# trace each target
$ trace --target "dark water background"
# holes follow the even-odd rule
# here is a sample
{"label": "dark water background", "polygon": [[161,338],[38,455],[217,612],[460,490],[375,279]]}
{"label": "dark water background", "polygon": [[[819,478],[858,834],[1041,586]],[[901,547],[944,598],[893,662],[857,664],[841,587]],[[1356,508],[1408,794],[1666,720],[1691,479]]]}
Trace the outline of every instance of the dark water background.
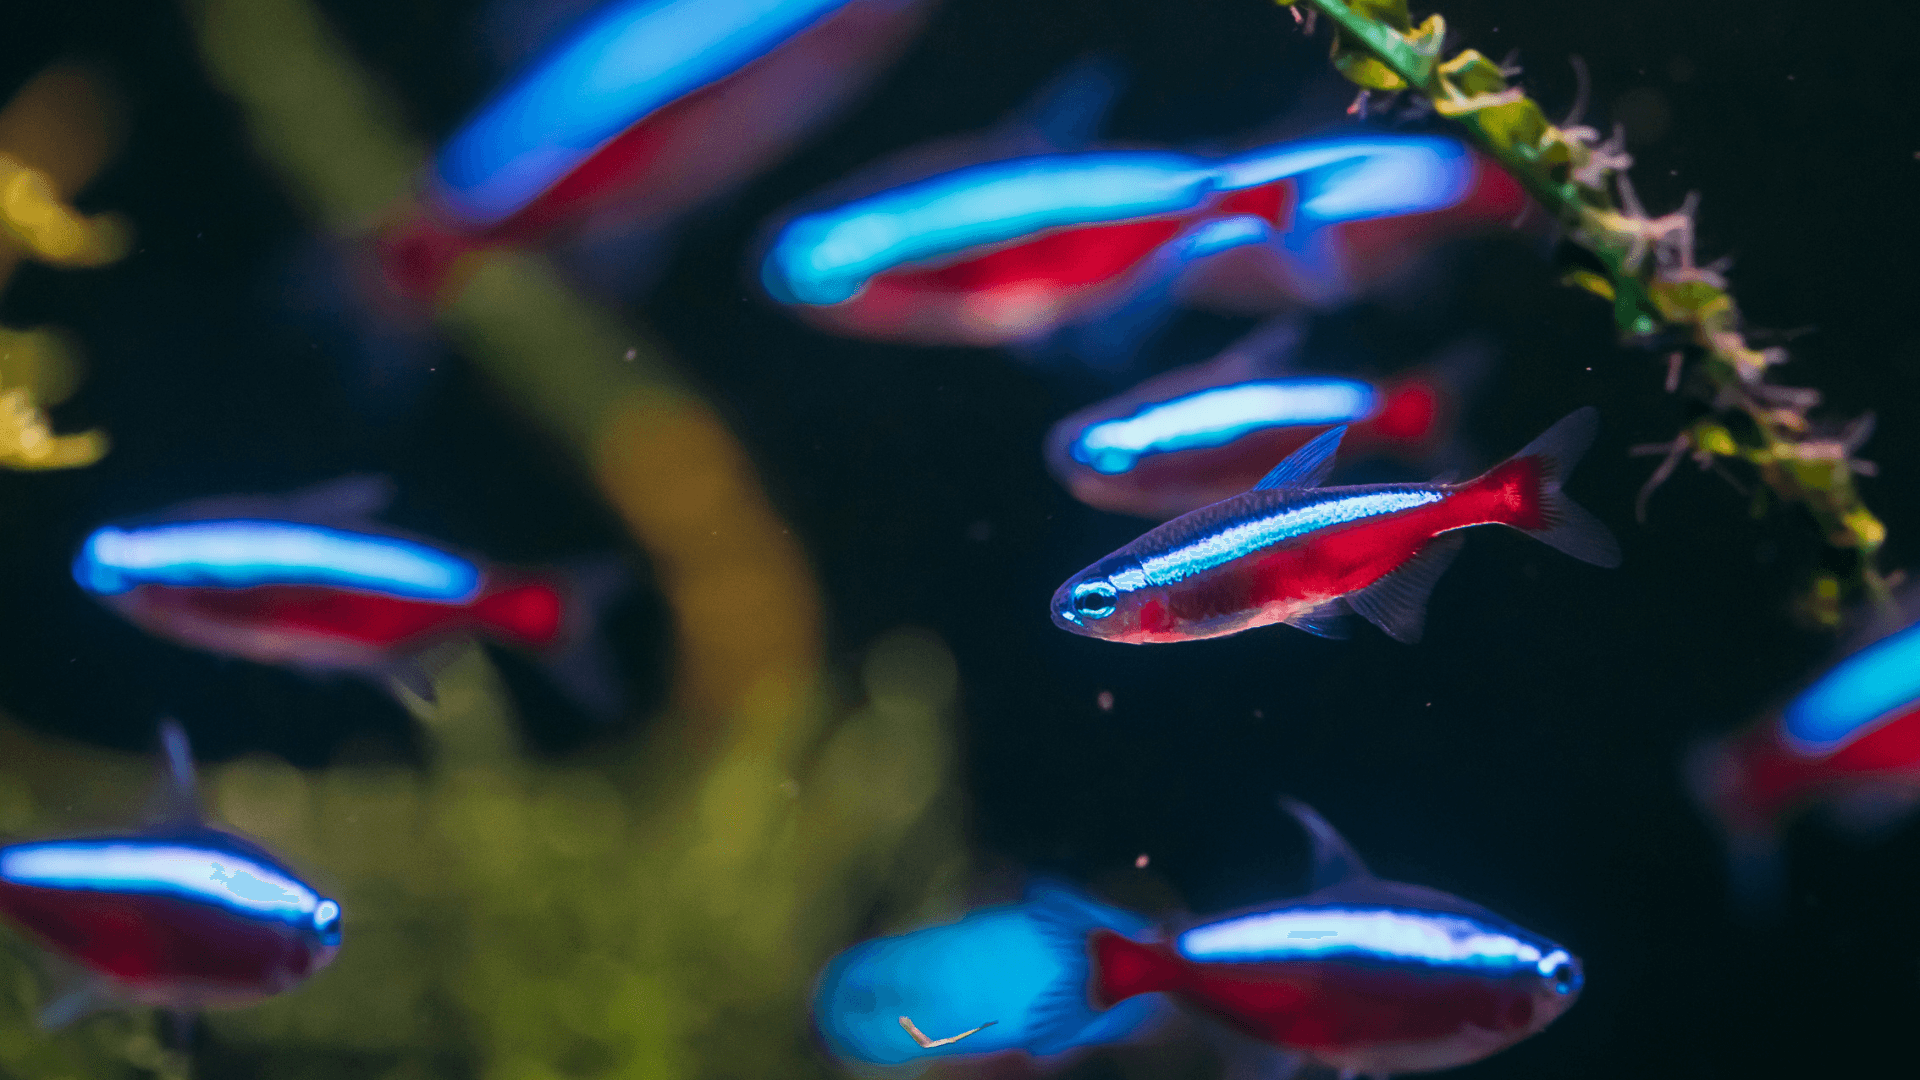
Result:
{"label": "dark water background", "polygon": [[[1281,791],[1312,801],[1387,875],[1462,893],[1564,942],[1587,960],[1589,990],[1550,1032],[1470,1070],[1476,1077],[1763,1076],[1911,1071],[1913,1018],[1920,1005],[1920,827],[1859,845],[1810,820],[1790,830],[1790,911],[1780,925],[1748,928],[1729,917],[1717,846],[1680,789],[1676,757],[1695,739],[1746,721],[1819,663],[1831,640],[1796,628],[1785,609],[1818,555],[1806,524],[1784,513],[1756,522],[1730,485],[1684,467],[1636,527],[1632,499],[1651,465],[1625,448],[1669,437],[1684,417],[1655,358],[1614,348],[1605,305],[1559,285],[1533,246],[1495,241],[1458,252],[1444,278],[1315,321],[1312,349],[1347,362],[1393,367],[1474,331],[1499,343],[1503,361],[1469,419],[1483,461],[1503,456],[1578,404],[1599,404],[1606,427],[1571,489],[1623,536],[1626,568],[1601,572],[1512,534],[1483,529],[1436,591],[1427,641],[1409,648],[1368,632],[1338,644],[1279,628],[1197,645],[1133,650],[1060,633],[1044,607],[1059,580],[1138,533],[1137,523],[1079,507],[1044,474],[1037,448],[1050,420],[1107,392],[1095,379],[978,350],[897,348],[832,339],[805,329],[749,292],[742,253],[769,213],[880,154],[992,123],[1065,62],[1096,48],[1123,58],[1134,79],[1112,126],[1117,137],[1178,143],[1222,138],[1265,122],[1325,81],[1323,48],[1260,0],[952,0],[861,106],[688,229],[632,318],[650,320],[729,419],[823,576],[833,648],[847,655],[902,622],[935,628],[960,661],[970,825],[983,868],[1041,868],[1127,896],[1169,896],[1204,912],[1297,892],[1304,845],[1272,807]],[[83,390],[56,414],[64,428],[107,426],[116,446],[103,463],[79,472],[0,476],[0,707],[37,726],[133,750],[160,710],[189,715],[208,758],[267,748],[301,765],[411,753],[408,718],[376,692],[208,658],[151,640],[84,600],[65,573],[74,545],[96,523],[203,494],[288,489],[351,471],[386,471],[402,485],[395,522],[503,560],[537,562],[626,543],[585,477],[452,353],[413,384],[337,317],[310,224],[250,151],[236,111],[208,82],[175,8],[135,1],[11,5],[0,22],[0,94],[76,51],[114,70],[133,108],[130,147],[81,202],[129,214],[141,237],[134,256],[99,273],[23,269],[0,305],[0,322],[72,327],[92,361]],[[1784,381],[1819,385],[1838,414],[1879,413],[1868,497],[1890,526],[1889,566],[1912,557],[1920,530],[1920,335],[1912,322],[1920,163],[1901,43],[1920,39],[1920,19],[1909,5],[1449,0],[1449,24],[1489,55],[1520,47],[1529,90],[1555,111],[1573,98],[1572,53],[1593,71],[1595,121],[1629,123],[1641,196],[1656,213],[1701,189],[1701,258],[1734,255],[1734,290],[1756,325],[1806,329]],[[448,131],[501,74],[475,2],[391,0],[322,5],[428,137]],[[641,596],[618,611],[613,630],[637,691],[658,701],[668,639],[660,603]],[[530,733],[550,752],[603,738],[529,685]],[[1196,317],[1179,325],[1148,363],[1199,359],[1243,326]]]}

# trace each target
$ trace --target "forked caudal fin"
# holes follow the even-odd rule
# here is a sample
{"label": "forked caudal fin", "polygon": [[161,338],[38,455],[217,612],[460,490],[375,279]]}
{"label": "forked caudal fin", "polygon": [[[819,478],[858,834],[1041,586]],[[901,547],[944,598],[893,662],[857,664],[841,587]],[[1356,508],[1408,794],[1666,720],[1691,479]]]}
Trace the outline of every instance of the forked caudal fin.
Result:
{"label": "forked caudal fin", "polygon": [[1103,943],[1111,941],[1150,953],[1145,947],[1125,936],[1145,930],[1145,920],[1094,901],[1069,887],[1052,883],[1036,883],[1023,906],[1031,922],[1047,942],[1060,973],[1029,1006],[1027,1020],[1037,1036],[1029,1044],[1030,1052],[1043,1054],[1123,1035],[1144,1021],[1137,1002],[1133,1008],[1114,1008],[1128,998],[1165,987],[1143,985],[1116,993],[1108,984]]}
{"label": "forked caudal fin", "polygon": [[1511,486],[1511,515],[1500,520],[1571,556],[1594,565],[1611,568],[1621,564],[1619,544],[1605,525],[1562,493],[1564,481],[1592,443],[1598,429],[1598,411],[1589,405],[1569,414],[1475,484],[1487,484],[1497,489]]}

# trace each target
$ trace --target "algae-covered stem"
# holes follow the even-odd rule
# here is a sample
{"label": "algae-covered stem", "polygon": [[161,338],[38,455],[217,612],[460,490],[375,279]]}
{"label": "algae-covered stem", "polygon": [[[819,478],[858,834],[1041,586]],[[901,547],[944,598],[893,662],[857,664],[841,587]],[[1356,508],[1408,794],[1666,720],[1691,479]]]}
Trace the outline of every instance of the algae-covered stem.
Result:
{"label": "algae-covered stem", "polygon": [[1768,370],[1785,360],[1784,349],[1755,349],[1745,337],[1737,307],[1720,273],[1694,264],[1692,198],[1679,210],[1653,219],[1644,214],[1624,169],[1631,163],[1618,134],[1603,142],[1593,128],[1554,125],[1497,64],[1470,48],[1442,60],[1445,20],[1434,14],[1415,27],[1403,0],[1275,0],[1283,6],[1314,11],[1334,24],[1333,63],[1347,78],[1367,91],[1418,93],[1439,113],[1456,121],[1566,228],[1569,238],[1594,256],[1604,273],[1574,269],[1568,280],[1613,302],[1617,327],[1628,341],[1662,348],[1670,357],[1669,390],[1680,390],[1688,360],[1695,377],[1689,384],[1708,409],[1667,444],[1642,449],[1667,455],[1642,496],[1664,481],[1684,456],[1707,468],[1729,458],[1747,462],[1780,500],[1806,506],[1832,547],[1852,556],[1849,574],[1818,573],[1806,609],[1825,625],[1837,625],[1845,585],[1884,604],[1891,584],[1877,564],[1886,529],[1861,500],[1852,477],[1871,468],[1851,455],[1872,429],[1868,417],[1835,430],[1817,425],[1807,415],[1820,401],[1818,392],[1768,383]]}

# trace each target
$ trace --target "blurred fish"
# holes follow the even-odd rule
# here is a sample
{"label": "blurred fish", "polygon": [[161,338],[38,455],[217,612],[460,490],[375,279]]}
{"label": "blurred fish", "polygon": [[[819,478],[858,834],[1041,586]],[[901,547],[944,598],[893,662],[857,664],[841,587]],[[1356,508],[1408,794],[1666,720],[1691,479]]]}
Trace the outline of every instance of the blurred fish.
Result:
{"label": "blurred fish", "polygon": [[[1355,229],[1366,222],[1433,214],[1493,200],[1510,220],[1523,204],[1516,185],[1458,143],[1442,137],[1357,131],[1217,157],[1149,150],[1034,152],[979,160],[801,213],[777,228],[762,262],[760,278],[770,296],[840,334],[930,344],[995,345],[1032,342],[1073,323],[1118,322],[1118,337],[1132,341],[1185,292],[1192,272],[1235,249],[1263,252],[1258,288],[1235,291],[1216,282],[1195,296],[1219,295],[1240,310],[1256,292],[1269,312],[1337,291],[1375,255],[1371,245],[1382,236],[1437,228],[1425,219],[1402,228]],[[1085,115],[1084,94],[1061,99]],[[1295,278],[1312,286],[1285,291]]]}
{"label": "blurred fish", "polygon": [[1819,803],[1845,825],[1869,833],[1901,820],[1920,805],[1920,590],[1908,589],[1898,598],[1894,618],[1877,617],[1878,623],[1800,693],[1741,732],[1697,749],[1688,761],[1691,788],[1726,836],[1738,900],[1761,912],[1779,900],[1777,828],[1795,813]]}
{"label": "blurred fish", "polygon": [[391,499],[392,487],[382,478],[354,477],[282,497],[239,497],[191,503],[148,523],[103,527],[89,535],[71,566],[75,582],[125,618],[157,636],[223,655],[314,672],[343,672],[387,681],[431,701],[432,690],[423,655],[450,641],[475,635],[541,655],[565,687],[591,711],[604,716],[617,707],[613,680],[596,656],[599,646],[591,631],[599,606],[620,584],[612,570],[567,574],[494,567],[375,525],[371,518]]}
{"label": "blurred fish", "polygon": [[930,0],[612,0],[584,18],[451,136],[437,157],[420,199],[381,240],[382,261],[391,284],[408,295],[428,299],[438,293],[458,258],[480,248],[534,242],[557,230],[589,225],[595,235],[647,233],[782,156],[821,119],[843,106],[904,43],[930,7]]}
{"label": "blurred fish", "polygon": [[1054,924],[1057,934],[1088,942],[1096,975],[1091,990],[1096,1005],[1117,1006],[1139,995],[1162,993],[1219,1019],[1246,1035],[1339,1071],[1341,1077],[1377,1077],[1450,1068],[1481,1060],[1544,1029],[1575,1003],[1584,982],[1580,962],[1565,949],[1470,902],[1427,887],[1376,879],[1338,833],[1309,807],[1291,800],[1286,807],[1314,839],[1316,862],[1313,891],[1307,896],[1208,919],[1157,939],[1078,921],[1067,911]]}
{"label": "blurred fish", "polygon": [[1463,388],[1484,364],[1484,352],[1472,345],[1459,346],[1438,362],[1380,381],[1292,372],[1289,358],[1299,344],[1298,326],[1289,319],[1256,330],[1214,359],[1161,374],[1116,397],[1069,415],[1050,430],[1043,449],[1050,472],[1079,500],[1098,509],[1163,520],[1225,500],[1255,484],[1276,459],[1285,457],[1333,424],[1349,426],[1342,447],[1352,459],[1385,456],[1411,463],[1429,464],[1447,444]]}
{"label": "blurred fish", "polygon": [[1398,640],[1412,642],[1421,637],[1428,594],[1464,542],[1456,531],[1475,525],[1498,524],[1519,529],[1582,561],[1608,567],[1619,564],[1618,546],[1603,524],[1565,497],[1560,486],[1597,433],[1598,413],[1589,406],[1567,416],[1505,463],[1466,483],[1393,484],[1322,488],[1345,428],[1336,428],[1308,442],[1246,493],[1166,523],[1066,581],[1051,599],[1054,624],[1078,634],[1131,643],[1160,643],[1222,636],[1280,621],[1326,638],[1344,636],[1346,611],[1358,613]]}
{"label": "blurred fish", "polygon": [[77,968],[40,1015],[42,1025],[55,1028],[102,1008],[136,1004],[180,1012],[243,1006],[289,990],[330,963],[341,945],[341,909],[252,842],[205,824],[198,813],[191,754],[183,730],[170,720],[162,727],[163,769],[150,827],[136,833],[23,842],[0,847],[0,914]]}
{"label": "blurred fish", "polygon": [[[878,1065],[896,1065],[928,1058],[1019,1050],[1039,1057],[1123,1039],[1145,1028],[1161,1006],[1152,996],[1136,998],[1116,1008],[1095,1008],[1090,1001],[1087,933],[1096,927],[1135,935],[1149,925],[1139,916],[1097,903],[1065,885],[1036,885],[1024,903],[979,909],[955,923],[865,942],[838,954],[821,975],[813,1005],[814,1022],[832,1051],[844,1059]],[[1063,941],[1052,927],[1064,918],[1088,929],[1075,940]],[[909,1021],[935,1046],[925,1045],[905,1028]],[[952,1036],[978,1028],[962,1039]]]}

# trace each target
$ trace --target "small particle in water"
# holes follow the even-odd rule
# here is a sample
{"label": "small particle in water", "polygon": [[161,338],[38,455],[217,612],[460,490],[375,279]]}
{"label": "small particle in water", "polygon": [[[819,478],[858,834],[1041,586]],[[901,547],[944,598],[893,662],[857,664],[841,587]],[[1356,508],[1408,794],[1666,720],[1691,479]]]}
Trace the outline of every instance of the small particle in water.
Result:
{"label": "small particle in water", "polygon": [[1145,852],[1136,857],[1134,861],[1134,865],[1136,869],[1145,869],[1149,863],[1149,857]]}
{"label": "small particle in water", "polygon": [[1097,696],[1096,703],[1101,712],[1111,712],[1114,706],[1114,695],[1109,691],[1102,690]]}
{"label": "small particle in water", "polygon": [[1264,710],[1256,708],[1251,712],[1254,719],[1264,719]]}
{"label": "small particle in water", "polygon": [[782,782],[779,786],[779,790],[790,798],[798,797],[799,791],[799,785],[797,781],[791,778]]}
{"label": "small particle in water", "polygon": [[637,347],[629,347],[624,354],[624,360],[628,362],[634,362],[637,358]]}
{"label": "small particle in water", "polygon": [[939,1039],[933,1039],[924,1034],[908,1017],[903,1015],[898,1018],[899,1025],[923,1048],[930,1049],[958,1042],[988,1027],[994,1026],[998,1021],[989,1021],[979,1026],[956,1035]]}

